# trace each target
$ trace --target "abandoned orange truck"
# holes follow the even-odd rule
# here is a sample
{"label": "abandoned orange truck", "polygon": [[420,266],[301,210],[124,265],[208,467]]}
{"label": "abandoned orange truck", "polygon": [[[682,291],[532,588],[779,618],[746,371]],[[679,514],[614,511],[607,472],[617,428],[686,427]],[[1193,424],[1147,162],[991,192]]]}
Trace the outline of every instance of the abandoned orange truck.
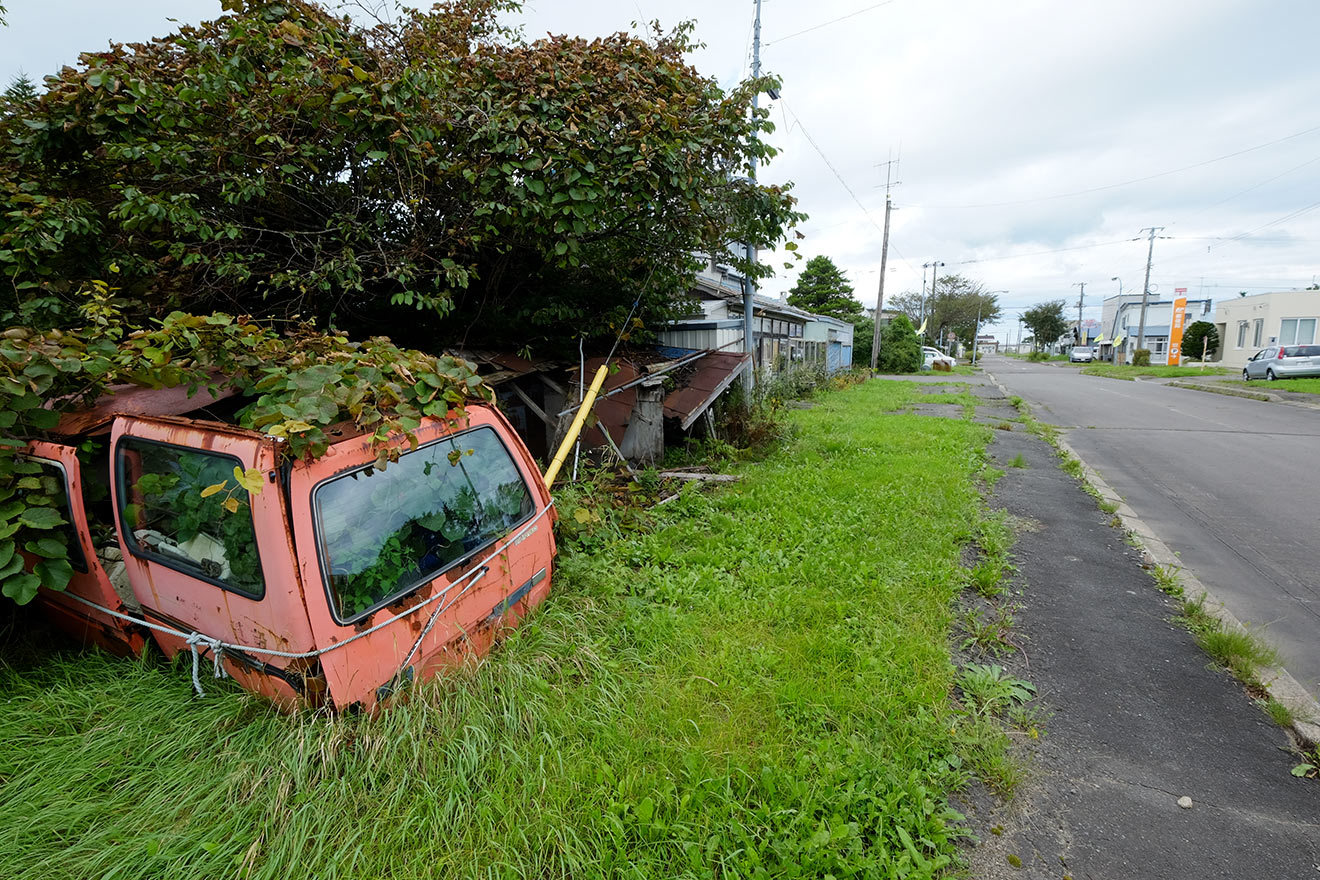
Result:
{"label": "abandoned orange truck", "polygon": [[[168,655],[191,652],[195,687],[211,675],[226,675],[284,707],[376,708],[406,684],[489,646],[549,593],[555,549],[551,495],[530,454],[498,409],[480,402],[422,422],[411,440],[402,434],[388,440],[398,459],[379,468],[380,445],[348,423],[337,427],[327,450],[313,460],[289,461],[280,448],[283,440],[224,421],[226,401],[208,394],[190,399],[182,389],[125,389],[89,410],[66,417],[54,439],[30,442],[27,455],[64,484],[75,575],[64,592],[42,590],[38,600],[63,630],[119,653],[137,654],[152,640]],[[93,460],[79,460],[78,445],[109,433]]]}

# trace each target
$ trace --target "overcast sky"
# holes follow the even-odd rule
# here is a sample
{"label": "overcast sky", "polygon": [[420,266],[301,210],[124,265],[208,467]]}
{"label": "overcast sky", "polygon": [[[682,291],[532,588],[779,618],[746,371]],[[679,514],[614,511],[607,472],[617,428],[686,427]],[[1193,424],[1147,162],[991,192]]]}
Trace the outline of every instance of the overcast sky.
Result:
{"label": "overcast sky", "polygon": [[[879,278],[886,161],[898,158],[886,296],[922,289],[923,263],[944,262],[941,273],[960,273],[998,291],[1008,318],[991,332],[1017,335],[1016,313],[1039,302],[1063,298],[1075,315],[1080,283],[1085,283],[1086,318],[1098,318],[1104,296],[1141,289],[1148,247],[1142,228],[1164,227],[1155,245],[1151,287],[1161,298],[1184,286],[1192,299],[1307,287],[1320,272],[1320,68],[1314,41],[1320,32],[1318,0],[868,0],[764,1],[762,12],[762,67],[783,79],[781,100],[769,102],[777,129],[770,139],[781,154],[760,175],[766,182],[790,182],[809,217],[800,254],[830,256],[853,282],[859,300],[874,306]],[[141,40],[173,30],[169,17],[192,23],[221,14],[218,0],[7,0],[9,28],[0,28],[0,73],[7,81],[22,70],[36,80],[111,40]],[[689,18],[705,47],[691,60],[727,89],[750,71],[755,3],[748,0],[534,0],[516,17],[531,38],[551,32],[595,37],[657,19],[666,29]],[[762,255],[779,273],[762,290],[778,296],[792,286],[798,270],[783,270],[783,252]]]}

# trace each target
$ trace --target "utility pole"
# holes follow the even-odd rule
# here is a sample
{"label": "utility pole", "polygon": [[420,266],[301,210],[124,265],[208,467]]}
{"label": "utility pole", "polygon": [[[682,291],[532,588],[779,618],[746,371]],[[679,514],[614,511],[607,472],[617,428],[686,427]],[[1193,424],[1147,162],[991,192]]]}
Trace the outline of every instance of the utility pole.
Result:
{"label": "utility pole", "polygon": [[1077,338],[1081,344],[1086,344],[1086,339],[1082,337],[1082,328],[1085,281],[1072,285],[1080,287],[1078,306]]}
{"label": "utility pole", "polygon": [[883,234],[882,249],[882,255],[876,307],[873,330],[873,336],[870,363],[870,369],[874,371],[877,367],[881,335],[881,323],[883,308],[887,260],[887,253],[892,205],[890,197],[890,190],[892,178],[891,170],[896,160],[891,160],[885,163],[887,169],[886,180],[886,205]]}
{"label": "utility pole", "polygon": [[1148,258],[1145,275],[1137,341],[1135,350],[1145,348],[1144,341],[1144,336],[1149,298],[1150,278],[1153,254],[1153,244],[1157,231],[1162,231],[1165,227],[1151,227],[1140,230],[1149,233],[1149,239]]}
{"label": "utility pole", "polygon": [[938,261],[933,261],[929,264],[932,268],[932,273],[930,291],[930,309],[929,314],[933,318],[936,299],[937,279],[938,268],[946,264]]}
{"label": "utility pole", "polygon": [[[744,279],[743,309],[744,313],[744,350],[749,354],[749,360],[744,373],[744,387],[750,404],[755,385],[756,351],[754,336],[754,302],[756,287],[755,281],[749,273]],[[760,58],[761,0],[756,0],[755,7],[752,76],[754,80],[759,78],[761,70]],[[755,264],[757,257],[757,250],[749,241],[746,245],[746,258],[749,264]],[[754,186],[756,178],[757,160],[754,152],[750,159],[750,176]],[[759,88],[753,97],[752,111],[754,116],[759,105]]]}

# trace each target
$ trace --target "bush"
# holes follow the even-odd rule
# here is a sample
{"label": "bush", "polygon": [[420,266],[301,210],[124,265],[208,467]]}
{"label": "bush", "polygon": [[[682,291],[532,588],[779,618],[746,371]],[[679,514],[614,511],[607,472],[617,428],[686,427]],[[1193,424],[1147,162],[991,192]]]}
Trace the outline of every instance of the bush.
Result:
{"label": "bush", "polygon": [[900,314],[888,325],[883,329],[880,350],[877,364],[879,373],[914,373],[920,369],[923,359],[920,342],[908,318]]}
{"label": "bush", "polygon": [[1201,359],[1203,355],[1207,358],[1213,357],[1219,349],[1220,341],[1218,333],[1214,324],[1204,321],[1197,321],[1189,325],[1185,332],[1182,345],[1182,350],[1185,357],[1197,359]]}
{"label": "bush", "polygon": [[1133,353],[1132,366],[1149,366],[1151,353],[1149,349],[1135,349]]}
{"label": "bush", "polygon": [[1050,357],[1049,352],[1033,350],[1026,355],[1028,361],[1035,362],[1039,362],[1048,361]]}

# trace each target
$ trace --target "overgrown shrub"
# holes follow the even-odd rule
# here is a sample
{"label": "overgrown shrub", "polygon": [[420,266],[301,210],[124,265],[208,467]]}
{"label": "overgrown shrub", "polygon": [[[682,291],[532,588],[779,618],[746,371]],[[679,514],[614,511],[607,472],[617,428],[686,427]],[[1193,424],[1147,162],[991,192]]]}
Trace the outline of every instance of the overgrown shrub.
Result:
{"label": "overgrown shrub", "polygon": [[908,318],[900,314],[888,325],[882,331],[881,347],[878,358],[878,370],[882,373],[911,373],[919,371],[923,360],[920,342]]}
{"label": "overgrown shrub", "polygon": [[1034,350],[1027,354],[1027,360],[1034,362],[1039,362],[1048,361],[1050,357],[1049,352]]}
{"label": "overgrown shrub", "polygon": [[1132,366],[1149,366],[1151,353],[1149,349],[1136,349],[1133,353]]}

